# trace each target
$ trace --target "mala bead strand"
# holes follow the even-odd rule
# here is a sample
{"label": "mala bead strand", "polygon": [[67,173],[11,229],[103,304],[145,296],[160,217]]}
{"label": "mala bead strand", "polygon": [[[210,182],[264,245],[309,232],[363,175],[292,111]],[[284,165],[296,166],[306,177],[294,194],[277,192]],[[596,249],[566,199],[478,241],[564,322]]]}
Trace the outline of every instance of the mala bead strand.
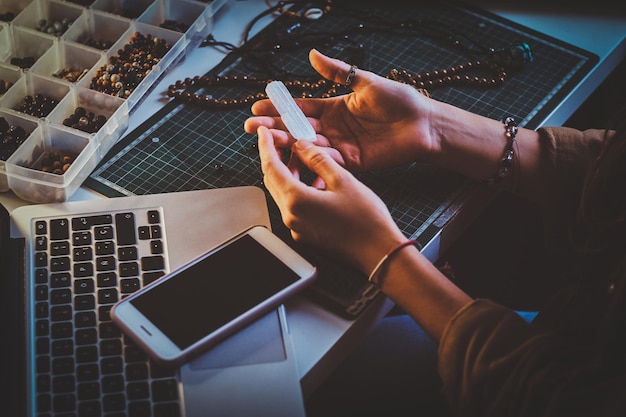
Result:
{"label": "mala bead strand", "polygon": [[[168,88],[167,95],[172,98],[177,98],[211,108],[221,108],[226,109],[247,106],[259,100],[266,99],[265,86],[273,80],[269,79],[258,79],[254,77],[230,75],[212,77],[206,76],[197,76],[183,80],[179,80]],[[313,82],[296,80],[288,80],[284,81],[285,86],[290,89],[299,93],[301,98],[308,98],[313,97],[315,93],[327,88],[322,94],[322,97],[329,97],[337,93],[337,89],[341,85],[332,83],[324,79]],[[257,91],[239,98],[218,98],[208,94],[202,94],[189,91],[194,87],[209,88],[218,86],[219,85],[227,85],[241,87],[249,86]]]}
{"label": "mala bead strand", "polygon": [[[474,60],[445,69],[435,70],[435,71],[416,74],[411,74],[404,70],[392,69],[387,78],[414,86],[415,88],[422,89],[429,88],[456,83],[467,85],[473,85],[483,87],[489,87],[499,85],[505,81],[507,74],[503,67],[486,61]],[[471,72],[479,72],[481,71],[492,72],[493,78],[468,74]]]}
{"label": "mala bead strand", "polygon": [[[261,80],[254,77],[232,75],[216,76],[215,77],[201,76],[179,80],[168,88],[167,95],[172,98],[177,98],[211,108],[222,108],[226,109],[249,105],[255,101],[267,98],[264,89],[271,79]],[[503,83],[506,78],[506,72],[501,66],[486,61],[474,60],[448,68],[416,74],[411,74],[404,70],[392,69],[386,77],[399,82],[411,85],[424,95],[430,97],[428,89],[456,83],[466,85],[484,87],[492,87]],[[333,97],[346,90],[348,86],[330,82],[324,78],[314,82],[295,80],[288,80],[282,81],[289,90],[299,92],[301,98],[309,98],[314,97],[316,93],[323,98]],[[211,88],[220,85],[227,85],[241,87],[249,86],[258,88],[258,92],[239,98],[218,98],[211,95],[191,92],[192,87],[198,87]],[[492,72],[492,78],[470,74],[470,73]]]}

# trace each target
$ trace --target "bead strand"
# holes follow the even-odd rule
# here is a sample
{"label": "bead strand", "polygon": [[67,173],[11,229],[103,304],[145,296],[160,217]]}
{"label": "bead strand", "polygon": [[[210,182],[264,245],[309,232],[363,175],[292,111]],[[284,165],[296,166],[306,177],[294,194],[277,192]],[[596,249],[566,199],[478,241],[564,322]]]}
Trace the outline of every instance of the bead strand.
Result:
{"label": "bead strand", "polygon": [[[507,75],[504,68],[492,63],[478,60],[474,60],[445,69],[415,74],[410,74],[405,70],[392,69],[387,78],[388,78],[411,85],[417,88],[429,88],[456,83],[486,87],[502,84],[505,80]],[[471,71],[481,71],[481,70],[495,73],[492,78],[481,77],[477,75],[466,74]]]}
{"label": "bead strand", "polygon": [[[265,87],[273,79],[259,79],[249,76],[226,75],[213,77],[205,76],[197,76],[183,80],[179,80],[174,84],[169,86],[167,93],[169,97],[182,99],[186,101],[201,104],[206,107],[215,108],[234,108],[249,105],[256,101],[267,98]],[[313,82],[296,80],[284,80],[285,87],[300,93],[300,97],[305,98],[313,97],[315,92],[318,92],[330,85],[321,95],[323,97],[329,97],[336,94],[340,84],[332,83],[324,79]],[[228,85],[242,87],[247,86],[256,87],[258,91],[239,98],[221,99],[208,94],[201,94],[188,91],[193,87],[199,87],[208,88],[217,86],[220,85]]]}

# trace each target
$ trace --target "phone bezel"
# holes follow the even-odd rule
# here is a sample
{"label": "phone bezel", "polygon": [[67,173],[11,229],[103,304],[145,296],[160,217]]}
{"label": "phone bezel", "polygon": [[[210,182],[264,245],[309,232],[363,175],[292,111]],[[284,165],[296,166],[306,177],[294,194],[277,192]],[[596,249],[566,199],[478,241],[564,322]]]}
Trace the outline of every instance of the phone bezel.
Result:
{"label": "phone bezel", "polygon": [[[147,286],[141,289],[115,304],[111,310],[112,320],[132,339],[146,350],[151,357],[162,364],[179,365],[200,352],[217,343],[282,303],[290,296],[298,292],[314,280],[317,272],[316,268],[269,230],[262,226],[254,226],[241,233]],[[220,250],[245,236],[249,235],[264,247],[298,276],[298,280],[256,305],[237,317],[184,349],[180,349],[175,343],[130,302],[141,296],[174,277],[184,270],[209,257]]]}

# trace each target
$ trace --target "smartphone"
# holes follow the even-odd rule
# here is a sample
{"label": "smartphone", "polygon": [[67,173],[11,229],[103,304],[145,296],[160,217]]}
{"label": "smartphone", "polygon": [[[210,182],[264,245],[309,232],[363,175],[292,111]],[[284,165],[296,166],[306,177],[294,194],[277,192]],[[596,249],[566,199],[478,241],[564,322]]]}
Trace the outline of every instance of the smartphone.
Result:
{"label": "smartphone", "polygon": [[145,349],[152,358],[165,365],[179,365],[207,349],[279,305],[289,297],[312,283],[316,276],[316,268],[264,226],[254,226],[241,234],[116,303],[111,310],[112,320],[132,339]]}

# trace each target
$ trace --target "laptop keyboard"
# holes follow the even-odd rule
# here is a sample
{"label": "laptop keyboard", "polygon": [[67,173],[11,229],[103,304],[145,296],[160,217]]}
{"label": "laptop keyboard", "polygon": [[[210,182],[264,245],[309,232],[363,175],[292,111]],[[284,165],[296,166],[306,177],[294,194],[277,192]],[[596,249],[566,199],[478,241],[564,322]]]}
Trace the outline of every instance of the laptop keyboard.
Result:
{"label": "laptop keyboard", "polygon": [[36,416],[80,416],[175,417],[181,415],[181,409],[176,371],[161,367],[151,361],[141,349],[124,335],[111,320],[109,312],[114,303],[165,274],[168,269],[166,243],[160,207],[119,212],[57,218],[41,218],[33,220],[33,254],[32,265],[35,272],[32,300],[35,327],[33,331],[34,360],[31,373],[35,375]]}

